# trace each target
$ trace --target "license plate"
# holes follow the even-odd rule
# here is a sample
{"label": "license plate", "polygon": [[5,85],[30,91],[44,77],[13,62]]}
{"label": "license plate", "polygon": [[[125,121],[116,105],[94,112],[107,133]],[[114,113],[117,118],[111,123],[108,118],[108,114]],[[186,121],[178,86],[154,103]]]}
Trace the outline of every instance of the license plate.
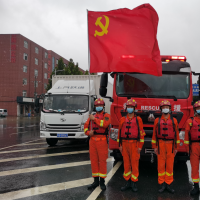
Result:
{"label": "license plate", "polygon": [[57,134],[57,137],[68,137],[68,134]]}

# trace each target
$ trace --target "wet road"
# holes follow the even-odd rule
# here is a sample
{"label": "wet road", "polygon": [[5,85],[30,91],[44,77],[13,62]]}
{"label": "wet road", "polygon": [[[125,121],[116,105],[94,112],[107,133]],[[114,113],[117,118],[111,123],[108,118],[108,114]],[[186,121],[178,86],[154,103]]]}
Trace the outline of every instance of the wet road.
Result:
{"label": "wet road", "polygon": [[192,187],[190,175],[191,171],[189,162],[185,163],[176,163],[174,169],[174,180],[173,187],[176,191],[174,195],[168,193],[158,194],[157,173],[156,163],[140,162],[140,173],[138,185],[139,192],[134,194],[131,190],[121,193],[120,188],[125,182],[122,176],[123,172],[123,165],[121,161],[115,162],[113,158],[107,159],[108,177],[106,178],[107,190],[103,192],[98,188],[92,191],[88,191],[87,187],[92,181],[88,147],[84,142],[80,142],[59,141],[55,147],[49,147],[45,140],[39,138],[39,118],[15,118],[9,117],[7,118],[0,118],[0,200],[14,199],[27,200],[74,200],[97,199],[101,200],[106,199],[117,200],[126,199],[141,200],[145,199],[150,200],[168,200],[172,199],[179,200],[199,199],[199,196],[195,197],[190,197],[189,192]]}

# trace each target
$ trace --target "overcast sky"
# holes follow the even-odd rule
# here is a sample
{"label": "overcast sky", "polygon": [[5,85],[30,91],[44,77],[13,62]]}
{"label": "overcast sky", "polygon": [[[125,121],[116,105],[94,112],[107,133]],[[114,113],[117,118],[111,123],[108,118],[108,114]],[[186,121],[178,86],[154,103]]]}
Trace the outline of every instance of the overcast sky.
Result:
{"label": "overcast sky", "polygon": [[[162,55],[185,55],[192,68],[193,71],[200,72],[200,9],[200,0],[125,0],[53,0],[0,0],[0,34],[19,33],[30,39],[46,49],[54,51],[67,59],[73,58],[74,62],[78,62],[80,67],[85,70],[88,68],[88,51],[87,28],[87,15],[86,10],[99,11],[107,11],[120,8],[127,8],[132,9],[144,3],[149,3],[154,7],[158,14],[159,18],[158,30],[157,37],[160,49]],[[196,82],[197,78],[195,76],[192,82]]]}

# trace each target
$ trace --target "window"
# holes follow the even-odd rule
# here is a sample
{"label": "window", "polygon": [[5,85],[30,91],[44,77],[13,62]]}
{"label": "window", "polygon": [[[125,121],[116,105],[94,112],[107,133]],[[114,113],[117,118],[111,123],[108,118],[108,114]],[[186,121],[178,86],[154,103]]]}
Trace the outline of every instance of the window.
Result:
{"label": "window", "polygon": [[44,87],[45,90],[47,86],[47,85],[45,82]]}
{"label": "window", "polygon": [[28,54],[24,53],[23,55],[23,59],[26,60],[28,60]]}
{"label": "window", "polygon": [[47,79],[47,73],[44,73],[44,78]]}
{"label": "window", "polygon": [[25,78],[23,78],[23,85],[27,85],[27,79]]}
{"label": "window", "polygon": [[47,63],[45,63],[44,66],[47,70]]}
{"label": "window", "polygon": [[48,58],[48,55],[46,51],[45,54],[45,58]]}
{"label": "window", "polygon": [[34,87],[38,87],[38,81],[34,81]]}
{"label": "window", "polygon": [[23,90],[22,95],[24,97],[28,96],[27,95],[27,94],[26,90]]}
{"label": "window", "polygon": [[35,64],[38,65],[38,60],[39,59],[35,58]]}
{"label": "window", "polygon": [[27,48],[28,48],[28,42],[26,41],[24,41],[24,47]]}
{"label": "window", "polygon": [[58,64],[58,59],[56,59],[56,64]]}
{"label": "window", "polygon": [[23,66],[23,72],[27,73],[27,66]]}
{"label": "window", "polygon": [[38,76],[38,70],[35,70],[35,74],[34,72],[35,76]]}
{"label": "window", "polygon": [[35,49],[35,53],[37,53],[38,55],[39,51],[39,50],[36,46]]}

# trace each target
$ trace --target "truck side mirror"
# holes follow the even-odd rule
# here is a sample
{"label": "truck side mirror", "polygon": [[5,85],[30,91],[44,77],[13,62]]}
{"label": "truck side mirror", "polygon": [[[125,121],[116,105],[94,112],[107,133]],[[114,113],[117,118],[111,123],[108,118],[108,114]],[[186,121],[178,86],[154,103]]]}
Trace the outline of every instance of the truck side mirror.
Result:
{"label": "truck side mirror", "polygon": [[99,92],[100,96],[105,97],[107,93],[108,78],[108,74],[107,73],[103,73],[101,76],[100,85]]}

